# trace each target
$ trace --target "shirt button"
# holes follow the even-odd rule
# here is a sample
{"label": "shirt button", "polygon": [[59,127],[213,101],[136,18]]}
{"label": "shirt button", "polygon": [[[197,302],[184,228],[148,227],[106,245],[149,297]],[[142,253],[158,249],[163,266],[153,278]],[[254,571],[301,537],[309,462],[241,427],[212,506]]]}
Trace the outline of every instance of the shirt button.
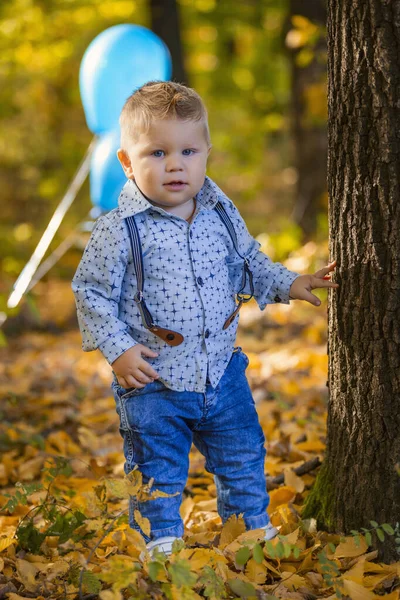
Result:
{"label": "shirt button", "polygon": [[281,302],[281,298],[277,295],[274,297],[274,301],[277,302]]}
{"label": "shirt button", "polygon": [[193,236],[193,232],[190,230],[189,234],[192,239]]}
{"label": "shirt button", "polygon": [[209,337],[210,333],[211,332],[207,329],[205,332],[204,337],[207,338]]}
{"label": "shirt button", "polygon": [[198,277],[197,280],[198,284],[202,286],[204,283],[203,279],[200,277]]}

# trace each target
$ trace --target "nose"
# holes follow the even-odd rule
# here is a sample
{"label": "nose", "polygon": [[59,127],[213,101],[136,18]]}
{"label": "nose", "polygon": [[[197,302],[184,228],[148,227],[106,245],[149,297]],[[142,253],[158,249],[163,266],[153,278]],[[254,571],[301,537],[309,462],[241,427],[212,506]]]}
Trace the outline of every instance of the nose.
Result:
{"label": "nose", "polygon": [[168,172],[181,171],[183,170],[182,163],[182,156],[179,154],[170,154],[166,163],[166,169]]}

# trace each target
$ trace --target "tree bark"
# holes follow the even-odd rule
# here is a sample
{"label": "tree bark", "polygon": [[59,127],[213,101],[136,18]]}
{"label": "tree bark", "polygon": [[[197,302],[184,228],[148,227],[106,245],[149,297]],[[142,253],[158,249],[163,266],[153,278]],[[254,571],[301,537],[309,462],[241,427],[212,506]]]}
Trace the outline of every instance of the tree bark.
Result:
{"label": "tree bark", "polygon": [[[399,200],[400,182],[400,99],[400,0],[328,0],[328,187],[329,197],[330,257],[337,259],[336,280],[341,285],[337,291],[330,291],[329,320],[329,380],[328,434],[326,458],[308,500],[304,515],[317,517],[320,525],[332,530],[345,532],[362,527],[371,528],[370,520],[394,525],[400,521],[400,208]],[[379,551],[382,560],[398,560],[392,538],[387,536]]]}
{"label": "tree bark", "polygon": [[173,68],[172,79],[177,82],[185,84],[188,83],[184,65],[180,32],[179,13],[176,0],[150,0],[151,20],[151,29],[165,42],[169,49],[171,54]]}

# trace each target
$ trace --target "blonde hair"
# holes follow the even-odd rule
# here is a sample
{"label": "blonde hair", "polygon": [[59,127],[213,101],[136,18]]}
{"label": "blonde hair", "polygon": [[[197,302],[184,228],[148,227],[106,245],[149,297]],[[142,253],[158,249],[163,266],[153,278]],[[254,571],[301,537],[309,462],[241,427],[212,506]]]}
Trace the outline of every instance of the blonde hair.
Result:
{"label": "blonde hair", "polygon": [[201,98],[195,90],[179,83],[171,82],[150,81],[139,88],[127,99],[122,109],[119,121],[121,132],[121,148],[126,150],[132,141],[136,141],[142,132],[147,132],[153,121],[158,119],[175,118],[185,121],[203,121],[207,145],[211,145],[209,132],[207,110]]}

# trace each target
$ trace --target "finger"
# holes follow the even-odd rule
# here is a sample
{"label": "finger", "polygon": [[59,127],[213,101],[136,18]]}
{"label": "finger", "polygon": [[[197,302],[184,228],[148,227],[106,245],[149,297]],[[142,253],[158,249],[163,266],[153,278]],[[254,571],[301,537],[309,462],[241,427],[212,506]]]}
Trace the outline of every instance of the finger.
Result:
{"label": "finger", "polygon": [[327,266],[320,269],[316,272],[315,271],[314,276],[318,277],[322,277],[326,275],[328,273],[334,270],[336,266],[336,260],[327,265]]}
{"label": "finger", "polygon": [[315,306],[320,306],[321,302],[318,297],[317,297],[313,294],[312,293],[305,290],[304,293],[303,299]]}
{"label": "finger", "polygon": [[142,361],[139,366],[139,367],[142,372],[153,380],[159,378],[159,375],[151,365],[145,361]]}
{"label": "finger", "polygon": [[158,353],[145,346],[143,346],[143,347],[141,350],[141,354],[147,357],[149,357],[153,358],[158,356]]}
{"label": "finger", "polygon": [[143,388],[149,382],[142,382],[138,377],[131,375],[124,377],[128,384],[126,387]]}
{"label": "finger", "polygon": [[318,278],[314,276],[311,283],[312,287],[312,289],[327,288],[338,288],[339,284],[335,282],[333,282],[328,279],[322,278]]}
{"label": "finger", "polygon": [[145,387],[138,380],[131,375],[128,375],[124,377],[118,377],[118,382],[122,387],[126,389],[134,387],[134,388],[139,387]]}
{"label": "finger", "polygon": [[150,377],[145,374],[140,367],[135,371],[134,376],[140,383],[145,384],[152,382],[155,379],[152,377]]}

